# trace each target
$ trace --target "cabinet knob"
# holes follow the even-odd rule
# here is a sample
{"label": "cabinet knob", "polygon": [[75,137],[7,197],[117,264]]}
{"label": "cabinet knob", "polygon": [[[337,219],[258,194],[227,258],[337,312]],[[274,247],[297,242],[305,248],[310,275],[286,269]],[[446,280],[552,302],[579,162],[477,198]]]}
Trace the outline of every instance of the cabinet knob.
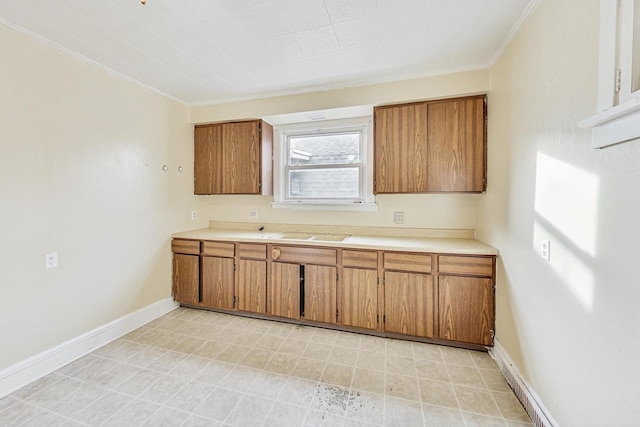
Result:
{"label": "cabinet knob", "polygon": [[276,260],[280,258],[281,254],[281,250],[278,248],[272,248],[271,253],[271,258],[274,260]]}

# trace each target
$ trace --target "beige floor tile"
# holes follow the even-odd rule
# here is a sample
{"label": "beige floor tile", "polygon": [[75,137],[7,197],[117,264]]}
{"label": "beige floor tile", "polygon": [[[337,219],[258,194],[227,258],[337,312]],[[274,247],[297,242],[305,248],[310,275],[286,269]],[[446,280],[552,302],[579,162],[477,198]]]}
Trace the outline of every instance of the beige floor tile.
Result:
{"label": "beige floor tile", "polygon": [[141,425],[155,413],[160,407],[159,405],[141,400],[135,399],[131,401],[119,411],[109,418],[107,420],[102,426],[107,427],[116,427]]}
{"label": "beige floor tile", "polygon": [[160,375],[156,372],[148,370],[141,370],[129,378],[116,388],[118,392],[131,396],[138,396],[159,379]]}
{"label": "beige floor tile", "polygon": [[209,359],[190,355],[176,363],[176,365],[168,372],[172,375],[191,379],[196,378],[203,369],[208,365],[211,360]]}
{"label": "beige floor tile", "polygon": [[220,381],[219,386],[223,388],[234,390],[241,392],[246,392],[250,387],[260,371],[250,368],[238,365],[225,378]]}
{"label": "beige floor tile", "polygon": [[68,377],[62,377],[61,379],[46,387],[44,387],[35,393],[25,398],[25,401],[36,406],[43,408],[50,408],[62,399],[68,395],[76,392],[83,387],[83,381]]}
{"label": "beige floor tile", "polygon": [[219,384],[236,366],[225,362],[214,360],[212,360],[207,363],[207,365],[198,373],[197,380],[203,382],[213,385]]}
{"label": "beige floor tile", "polygon": [[403,375],[412,376],[416,376],[416,370],[414,361],[413,357],[406,357],[398,355],[392,354],[388,354],[386,357],[386,365],[385,363],[387,373],[395,373]]}
{"label": "beige floor tile", "polygon": [[423,425],[423,420],[422,407],[420,403],[386,396],[385,399],[385,406],[384,425],[390,427],[396,427],[419,426]]}
{"label": "beige floor tile", "polygon": [[489,390],[501,392],[512,393],[511,388],[502,374],[499,370],[485,369],[478,369]]}
{"label": "beige floor tile", "polygon": [[422,409],[423,410],[424,424],[426,426],[451,427],[457,427],[464,426],[464,421],[462,413],[459,410],[423,404]]}
{"label": "beige floor tile", "polygon": [[221,422],[216,421],[205,418],[195,415],[191,415],[184,423],[181,427],[222,427],[224,424]]}
{"label": "beige floor tile", "polygon": [[275,352],[285,342],[285,338],[276,336],[266,333],[256,344],[254,347],[255,348],[271,351]]}
{"label": "beige floor tile", "polygon": [[141,367],[147,367],[154,361],[163,355],[167,350],[162,349],[154,347],[146,346],[141,350],[137,353],[126,359],[125,363],[136,366]]}
{"label": "beige floor tile", "polygon": [[454,389],[452,384],[448,383],[425,380],[418,380],[421,401],[427,404],[432,405],[451,408],[458,409],[459,407]]}
{"label": "beige floor tile", "polygon": [[299,426],[303,425],[305,419],[309,409],[281,402],[276,402],[265,420],[264,427],[274,427],[295,426]]}
{"label": "beige floor tile", "polygon": [[450,382],[449,375],[445,363],[435,361],[427,360],[416,360],[416,374],[418,378],[421,378],[436,381]]}
{"label": "beige floor tile", "polygon": [[74,420],[80,421],[89,425],[100,425],[133,400],[130,397],[120,393],[112,392],[103,396],[73,416]]}
{"label": "beige floor tile", "polygon": [[158,404],[164,404],[180,389],[190,382],[188,379],[182,377],[178,377],[170,375],[164,375],[141,394],[139,398]]}
{"label": "beige floor tile", "polygon": [[313,336],[315,332],[315,328],[311,327],[301,326],[295,326],[290,332],[287,338],[290,339],[308,342],[311,341]]}
{"label": "beige floor tile", "polygon": [[332,347],[323,344],[319,344],[314,342],[310,342],[307,346],[302,354],[303,357],[308,358],[324,361],[328,360],[330,354],[332,350]]}
{"label": "beige floor tile", "polygon": [[336,338],[334,345],[342,347],[346,347],[354,349],[359,349],[361,340],[361,335],[353,333],[343,332],[338,332]]}
{"label": "beige floor tile", "polygon": [[321,377],[321,381],[332,385],[350,388],[353,377],[354,369],[351,365],[349,366],[331,363],[327,363],[324,371]]}
{"label": "beige floor tile", "polygon": [[303,424],[304,427],[332,427],[339,426],[343,425],[344,419],[343,417],[319,411],[309,410]]}
{"label": "beige floor tile", "polygon": [[178,344],[172,347],[171,350],[178,352],[189,354],[193,353],[196,350],[204,344],[206,340],[200,338],[192,337],[188,336],[182,341]]}
{"label": "beige floor tile", "polygon": [[362,350],[358,352],[358,357],[356,363],[356,367],[366,369],[374,370],[384,372],[386,368],[386,355],[382,353],[366,351]]}
{"label": "beige floor tile", "polygon": [[239,335],[233,339],[233,344],[251,348],[255,346],[255,345],[265,334],[253,332],[249,330],[245,330]]}
{"label": "beige floor tile", "polygon": [[350,391],[347,387],[343,387],[330,384],[320,383],[317,388],[315,397],[311,404],[310,409],[312,411],[316,411],[341,417],[344,417],[351,397]]}
{"label": "beige floor tile", "polygon": [[50,410],[67,417],[72,418],[77,414],[95,402],[102,397],[111,392],[95,384],[88,383],[84,383],[80,389],[73,393],[63,398],[55,404],[51,406]]}
{"label": "beige floor tile", "polygon": [[318,344],[332,345],[335,344],[337,337],[338,332],[331,330],[319,328],[316,328],[313,336],[311,342]]}
{"label": "beige floor tile", "polygon": [[241,365],[258,369],[263,369],[273,357],[274,353],[269,351],[254,348],[238,363]]}
{"label": "beige floor tile", "polygon": [[358,421],[371,424],[381,423],[384,417],[384,395],[372,393],[356,390],[351,392],[346,414],[346,417],[354,421]]}
{"label": "beige floor tile", "polygon": [[291,376],[302,378],[313,381],[319,381],[324,371],[326,364],[325,362],[317,360],[304,358],[300,358],[297,363],[295,367],[291,373]]}
{"label": "beige floor tile", "polygon": [[499,370],[499,369],[496,363],[492,358],[487,352],[475,351],[471,351],[470,353],[476,365],[480,369],[486,369]]}
{"label": "beige floor tile", "polygon": [[506,427],[505,421],[501,418],[491,417],[483,415],[476,414],[464,412],[463,415],[465,423],[467,427]]}
{"label": "beige floor tile", "polygon": [[261,427],[274,405],[274,401],[266,399],[261,397],[249,395],[245,395],[235,408],[231,412],[225,421],[227,423],[233,426],[252,427]]}
{"label": "beige floor tile", "polygon": [[361,351],[364,351],[376,353],[386,353],[386,339],[380,337],[363,335],[361,339],[360,348]]}
{"label": "beige floor tile", "polygon": [[474,367],[476,366],[471,354],[472,351],[464,349],[455,348],[449,347],[439,347],[444,360],[448,364],[455,364],[469,366]]}
{"label": "beige floor tile", "polygon": [[170,351],[165,351],[161,356],[157,358],[147,366],[147,370],[148,369],[160,372],[166,373],[170,371],[181,361],[187,358],[187,354]]}
{"label": "beige floor tile", "polygon": [[256,377],[247,391],[247,393],[261,397],[276,400],[281,391],[289,378],[287,376],[269,372],[262,371],[256,375]]}
{"label": "beige floor tile", "polygon": [[454,387],[460,407],[463,411],[466,411],[494,417],[500,417],[501,415],[499,410],[491,397],[491,393],[487,390],[478,389],[464,386],[455,385]]}
{"label": "beige floor tile", "polygon": [[447,369],[451,382],[454,384],[464,385],[477,388],[486,388],[486,385],[480,373],[476,367],[460,365],[447,364]]}
{"label": "beige floor tile", "polygon": [[215,388],[209,396],[194,412],[197,415],[219,421],[223,422],[243,397],[242,393],[236,391],[220,388]]}
{"label": "beige floor tile", "polygon": [[352,388],[373,393],[383,394],[385,390],[385,380],[383,372],[371,370],[355,368],[352,384]]}
{"label": "beige floor tile", "polygon": [[251,349],[247,347],[244,347],[233,344],[230,344],[222,351],[217,355],[215,357],[216,360],[224,361],[230,363],[237,363],[245,357],[249,353]]}
{"label": "beige floor tile", "polygon": [[416,401],[420,400],[418,384],[416,377],[406,376],[387,373],[385,383],[385,393],[390,396]]}
{"label": "beige floor tile", "polygon": [[300,339],[294,339],[288,336],[276,350],[279,353],[283,353],[301,356],[304,352],[308,344],[308,341],[298,340]]}
{"label": "beige floor tile", "polygon": [[492,392],[492,395],[495,400],[499,410],[503,417],[508,420],[524,422],[529,422],[530,419],[519,401],[513,393]]}
{"label": "beige floor tile", "polygon": [[143,427],[171,426],[182,425],[190,416],[190,414],[180,411],[171,408],[161,407],[143,424]]}
{"label": "beige floor tile", "polygon": [[284,403],[293,405],[305,408],[309,408],[314,399],[319,383],[292,377],[288,379],[284,386],[282,388],[278,397],[278,401]]}
{"label": "beige floor tile", "polygon": [[189,412],[193,412],[213,391],[215,387],[211,385],[196,381],[191,381],[176,391],[173,395],[165,404],[165,406]]}
{"label": "beige floor tile", "polygon": [[299,358],[295,355],[275,353],[267,364],[264,369],[267,371],[282,374],[289,375],[293,370],[297,363]]}
{"label": "beige floor tile", "polygon": [[289,324],[285,323],[278,322],[273,325],[273,327],[266,334],[282,337],[284,338],[288,336],[295,327]]}
{"label": "beige floor tile", "polygon": [[412,342],[393,339],[388,339],[386,346],[386,353],[400,356],[414,358],[413,351],[413,347]]}
{"label": "beige floor tile", "polygon": [[443,360],[442,355],[438,346],[430,344],[413,342],[413,351],[415,359],[436,361],[441,363]]}
{"label": "beige floor tile", "polygon": [[7,426],[16,426],[22,423],[26,422],[44,411],[42,409],[22,401],[19,402],[11,406],[0,413],[0,425]]}
{"label": "beige floor tile", "polygon": [[212,340],[214,341],[204,341],[200,347],[193,351],[192,355],[210,359],[214,359],[223,351],[227,348],[228,344],[218,341]]}
{"label": "beige floor tile", "polygon": [[329,357],[328,362],[341,364],[351,366],[355,366],[358,355],[358,350],[352,348],[346,347],[334,346]]}

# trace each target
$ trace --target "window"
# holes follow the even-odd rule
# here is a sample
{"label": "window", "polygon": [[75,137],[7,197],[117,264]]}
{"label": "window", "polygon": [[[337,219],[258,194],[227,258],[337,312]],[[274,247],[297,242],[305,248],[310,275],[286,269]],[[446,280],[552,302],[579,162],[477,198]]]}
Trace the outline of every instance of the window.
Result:
{"label": "window", "polygon": [[276,146],[274,164],[274,208],[365,209],[371,209],[373,197],[370,183],[372,175],[368,167],[370,148],[370,133],[371,118],[339,120],[276,126]]}
{"label": "window", "polygon": [[640,128],[637,124],[640,120],[640,0],[601,0],[600,9],[600,46],[598,96],[598,114],[580,122],[580,128],[592,127],[592,147],[602,148],[607,146],[640,138]]}

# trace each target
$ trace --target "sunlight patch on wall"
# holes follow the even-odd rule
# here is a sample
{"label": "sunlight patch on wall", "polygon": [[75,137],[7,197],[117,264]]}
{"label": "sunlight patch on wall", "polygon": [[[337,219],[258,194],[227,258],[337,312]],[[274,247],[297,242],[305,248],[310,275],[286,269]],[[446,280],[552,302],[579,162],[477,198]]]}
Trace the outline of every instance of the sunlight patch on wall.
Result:
{"label": "sunlight patch on wall", "polygon": [[537,158],[536,186],[535,195],[535,210],[541,217],[545,219],[581,250],[592,256],[596,255],[596,244],[598,213],[599,180],[596,175],[542,153],[538,153]]}

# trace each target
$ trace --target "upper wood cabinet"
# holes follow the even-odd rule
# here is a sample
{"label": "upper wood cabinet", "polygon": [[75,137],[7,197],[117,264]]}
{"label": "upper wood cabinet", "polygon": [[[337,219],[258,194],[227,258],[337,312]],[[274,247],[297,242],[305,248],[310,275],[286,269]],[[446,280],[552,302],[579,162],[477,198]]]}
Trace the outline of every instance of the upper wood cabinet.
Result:
{"label": "upper wood cabinet", "polygon": [[375,193],[474,192],[483,192],[486,188],[486,95],[379,107],[374,108]]}
{"label": "upper wood cabinet", "polygon": [[195,126],[194,139],[194,194],[272,194],[272,149],[273,129],[270,124],[261,120],[234,122],[200,125]]}

